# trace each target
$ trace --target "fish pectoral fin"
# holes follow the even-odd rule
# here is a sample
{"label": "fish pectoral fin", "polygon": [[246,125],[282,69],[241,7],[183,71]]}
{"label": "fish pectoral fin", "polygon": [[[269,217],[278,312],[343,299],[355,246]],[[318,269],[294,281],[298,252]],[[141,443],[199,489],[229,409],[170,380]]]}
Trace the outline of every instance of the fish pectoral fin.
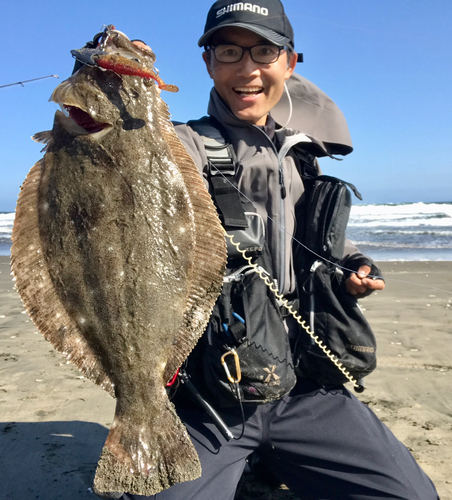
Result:
{"label": "fish pectoral fin", "polygon": [[46,144],[51,140],[52,136],[52,131],[41,131],[43,132],[38,132],[32,136],[32,140],[38,143],[41,143]]}
{"label": "fish pectoral fin", "polygon": [[45,146],[41,151],[41,152],[45,152],[47,150],[50,143],[52,139],[52,131],[41,131],[43,132],[38,132],[31,137],[33,141],[44,144]]}
{"label": "fish pectoral fin", "polygon": [[150,496],[169,488],[174,484],[197,479],[201,474],[201,467],[198,456],[185,427],[177,415],[172,404],[168,401],[161,415],[151,425],[147,419],[145,427],[140,422],[131,423],[133,419],[116,417],[113,423],[100,457],[94,481],[95,490],[101,492],[112,492],[121,491],[133,494]]}

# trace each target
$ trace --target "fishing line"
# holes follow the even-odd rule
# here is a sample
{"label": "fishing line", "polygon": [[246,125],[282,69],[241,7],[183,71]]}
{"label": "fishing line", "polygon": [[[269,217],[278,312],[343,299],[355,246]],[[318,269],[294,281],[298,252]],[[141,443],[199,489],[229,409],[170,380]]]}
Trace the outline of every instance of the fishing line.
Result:
{"label": "fishing line", "polygon": [[[331,261],[315,252],[305,245],[292,235],[284,228],[284,232],[295,242],[309,252],[326,263],[330,264],[339,269],[354,274],[358,272]],[[391,281],[409,284],[430,289],[452,295],[452,291],[445,290],[434,286],[393,278],[385,278],[385,281]],[[249,202],[254,203],[236,186],[214,165],[211,163],[209,164],[240,194]],[[280,231],[282,228],[280,224],[267,215],[267,219],[273,223]],[[369,274],[367,277],[373,279],[381,279],[381,276]]]}
{"label": "fishing line", "polygon": [[[397,279],[398,278],[389,278],[389,281],[393,281],[401,283],[409,284],[431,289],[437,291],[452,295],[452,291],[447,290],[432,286],[433,285],[428,285],[409,281]],[[386,279],[385,277],[385,281],[387,281]]]}
{"label": "fishing line", "polygon": [[[284,228],[284,232],[291,237],[292,240],[318,258],[329,264],[330,264],[344,271],[355,273],[355,270],[349,269],[336,263],[331,261],[312,250],[297,239],[292,235]],[[240,194],[251,204],[254,202],[249,198],[236,186],[225,176],[223,174],[215,165],[211,164],[212,167]],[[267,219],[271,221],[277,228],[281,230],[282,226],[268,215],[267,214]],[[372,275],[369,274],[368,277],[375,278],[380,278],[380,276]]]}

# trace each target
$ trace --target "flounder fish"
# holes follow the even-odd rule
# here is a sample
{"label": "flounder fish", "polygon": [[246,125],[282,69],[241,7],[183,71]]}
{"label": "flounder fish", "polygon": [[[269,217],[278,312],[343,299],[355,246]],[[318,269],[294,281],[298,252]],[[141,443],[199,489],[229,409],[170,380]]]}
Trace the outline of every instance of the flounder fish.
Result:
{"label": "flounder fish", "polygon": [[214,206],[196,166],[179,140],[169,119],[169,112],[156,87],[174,92],[174,86],[164,84],[153,68],[155,57],[153,52],[136,46],[122,33],[109,26],[105,31],[98,47],[88,56],[89,62],[56,88],[50,98],[64,108],[56,112],[52,132],[36,134],[36,139],[46,144],[44,157],[30,171],[19,193],[12,239],[11,263],[17,289],[28,313],[40,332],[90,379],[117,398],[115,415],[98,464],[94,485],[99,492],[124,491],[144,495],[152,495],[176,483],[195,479],[201,475],[200,463],[189,436],[167,396],[165,386],[189,354],[204,331],[221,287],[226,258],[225,237]]}

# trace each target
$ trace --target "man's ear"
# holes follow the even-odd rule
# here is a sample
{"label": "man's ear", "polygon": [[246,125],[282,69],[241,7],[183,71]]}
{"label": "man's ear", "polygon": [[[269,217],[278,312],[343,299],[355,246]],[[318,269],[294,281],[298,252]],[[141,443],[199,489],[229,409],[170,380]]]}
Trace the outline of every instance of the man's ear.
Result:
{"label": "man's ear", "polygon": [[211,79],[212,78],[211,65],[211,59],[210,55],[206,50],[202,55],[204,62],[205,62],[207,71]]}
{"label": "man's ear", "polygon": [[298,57],[297,53],[293,52],[292,52],[289,59],[287,69],[286,68],[285,80],[289,79],[292,74],[294,71],[297,63]]}

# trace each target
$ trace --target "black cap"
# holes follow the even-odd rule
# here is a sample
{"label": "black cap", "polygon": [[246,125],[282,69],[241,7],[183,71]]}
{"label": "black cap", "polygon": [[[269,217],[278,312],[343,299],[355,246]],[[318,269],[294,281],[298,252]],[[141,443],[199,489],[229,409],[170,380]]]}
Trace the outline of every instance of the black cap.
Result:
{"label": "black cap", "polygon": [[257,3],[236,2],[233,0],[218,0],[213,4],[208,13],[203,36],[199,39],[198,44],[200,47],[208,45],[209,40],[215,31],[224,27],[240,27],[251,31],[263,37],[273,43],[280,46],[290,46],[293,50],[294,46],[294,36],[293,29],[285,13],[282,3],[278,0],[253,0]]}

